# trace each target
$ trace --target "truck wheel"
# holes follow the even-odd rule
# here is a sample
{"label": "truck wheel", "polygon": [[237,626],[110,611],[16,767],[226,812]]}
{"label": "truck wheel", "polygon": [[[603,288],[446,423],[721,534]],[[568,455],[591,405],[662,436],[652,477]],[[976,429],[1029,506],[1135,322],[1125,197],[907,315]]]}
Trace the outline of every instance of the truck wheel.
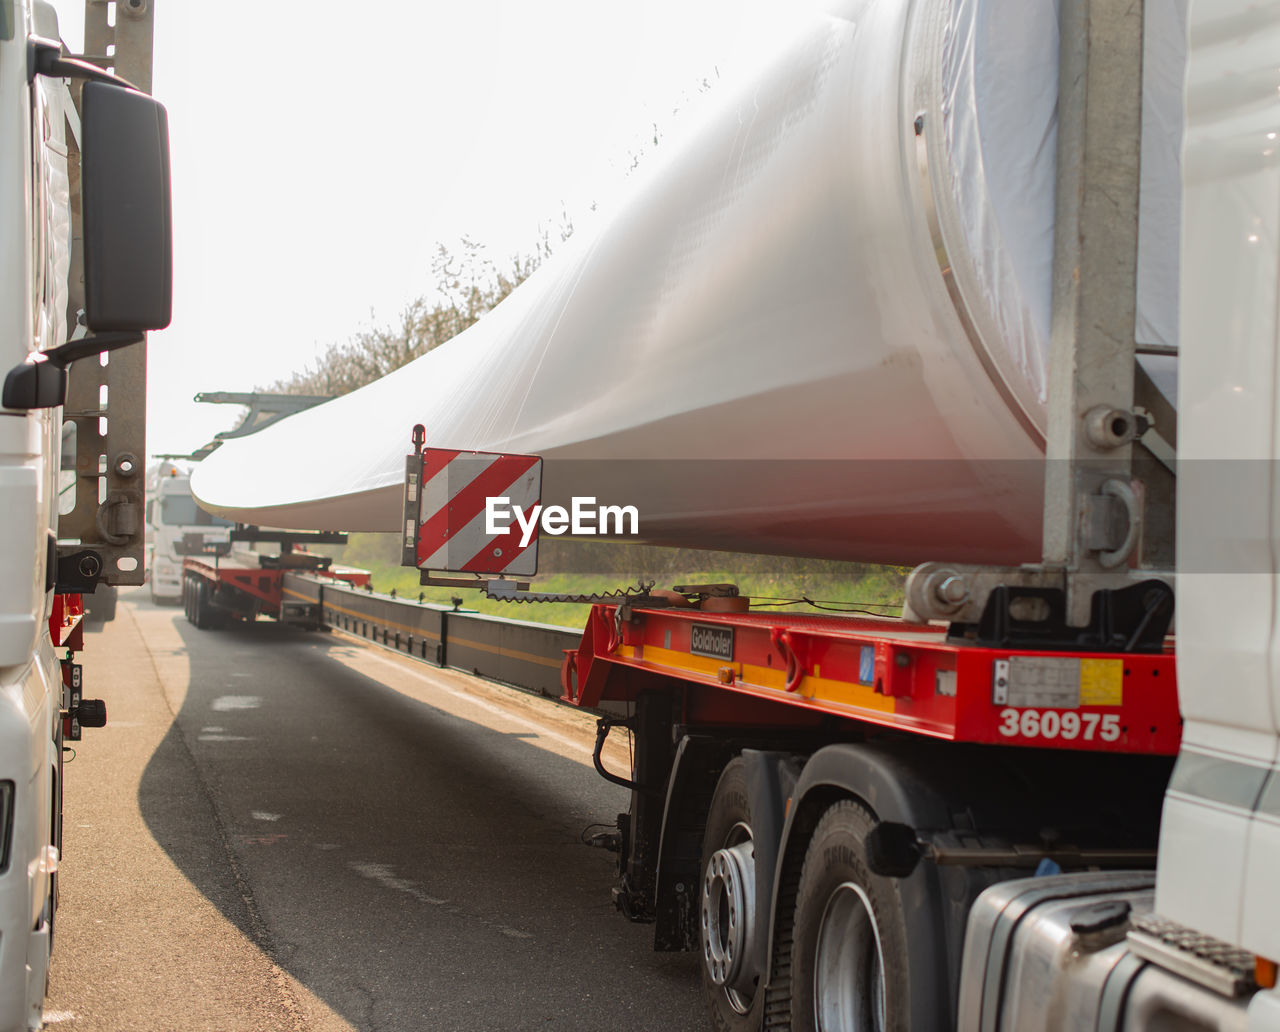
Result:
{"label": "truck wheel", "polygon": [[215,588],[208,582],[202,579],[198,583],[197,595],[198,603],[198,619],[196,626],[202,630],[220,630],[225,629],[229,621],[229,614],[222,608],[213,602]]}
{"label": "truck wheel", "polygon": [[907,973],[906,928],[896,882],[870,873],[865,864],[865,839],[875,825],[872,814],[852,799],[833,804],[820,819],[807,850],[796,900],[791,990],[793,1030],[823,1032],[906,1032],[911,1026]]}
{"label": "truck wheel", "polygon": [[85,607],[85,613],[84,620],[86,627],[91,627],[96,630],[101,630],[105,623],[115,618],[118,595],[118,589],[115,585],[99,584],[94,592],[84,597]]}
{"label": "truck wheel", "polygon": [[755,859],[743,759],[736,757],[726,766],[719,779],[708,813],[702,848],[699,919],[704,996],[713,1028],[720,1032],[743,1032],[760,1028],[765,993],[758,990],[758,978],[747,971],[745,949],[758,918],[755,912]]}
{"label": "truck wheel", "polygon": [[193,623],[196,628],[202,630],[209,629],[209,609],[207,597],[208,593],[207,585],[204,580],[198,578],[195,583],[193,593]]}

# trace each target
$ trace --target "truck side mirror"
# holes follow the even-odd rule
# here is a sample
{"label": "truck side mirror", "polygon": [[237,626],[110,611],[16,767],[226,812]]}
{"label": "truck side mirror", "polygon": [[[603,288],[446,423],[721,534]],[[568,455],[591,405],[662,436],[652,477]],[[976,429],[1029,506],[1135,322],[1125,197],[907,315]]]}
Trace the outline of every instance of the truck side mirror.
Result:
{"label": "truck side mirror", "polygon": [[172,318],[172,243],[168,123],[164,107],[123,80],[79,58],[62,58],[58,43],[34,38],[29,44],[29,74],[88,79],[83,88],[81,110],[81,173],[85,287],[85,320],[90,333],[50,349],[15,366],[5,376],[0,404],[6,409],[27,410],[58,407],[66,400],[67,368],[73,361],[140,342],[146,330],[164,328]]}
{"label": "truck side mirror", "polygon": [[166,109],[146,94],[103,82],[86,82],[83,88],[81,150],[86,320],[91,331],[142,331],[166,327],[171,319],[172,287],[172,247],[168,127]]}

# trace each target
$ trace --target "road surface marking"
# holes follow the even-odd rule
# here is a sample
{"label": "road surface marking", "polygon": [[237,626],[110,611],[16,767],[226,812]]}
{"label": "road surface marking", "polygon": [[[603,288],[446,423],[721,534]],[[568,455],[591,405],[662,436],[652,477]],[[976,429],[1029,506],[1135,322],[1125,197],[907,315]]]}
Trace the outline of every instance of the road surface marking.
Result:
{"label": "road surface marking", "polygon": [[219,712],[253,709],[259,708],[261,704],[261,698],[257,696],[248,696],[229,695],[216,698],[210,705],[213,710]]}
{"label": "road surface marking", "polygon": [[417,887],[416,883],[394,876],[392,868],[388,865],[369,862],[349,862],[348,866],[364,877],[374,881],[387,888],[407,894],[420,901],[434,905],[446,905],[448,900],[429,896]]}

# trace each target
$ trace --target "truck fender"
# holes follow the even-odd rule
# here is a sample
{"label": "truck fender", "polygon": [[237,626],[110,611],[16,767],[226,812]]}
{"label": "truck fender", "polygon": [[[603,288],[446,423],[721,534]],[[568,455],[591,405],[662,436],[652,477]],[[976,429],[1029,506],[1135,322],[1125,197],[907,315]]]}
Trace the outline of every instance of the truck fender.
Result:
{"label": "truck fender", "polygon": [[678,742],[668,783],[661,828],[655,883],[655,932],[654,949],[658,951],[690,951],[699,949],[697,911],[699,896],[700,846],[706,815],[703,804],[725,764],[732,755],[732,744],[715,735],[685,734]]}
{"label": "truck fender", "polygon": [[[778,913],[779,898],[792,900],[811,832],[825,808],[836,799],[852,797],[865,804],[879,821],[915,828],[949,829],[951,809],[944,793],[938,787],[936,753],[897,743],[892,751],[874,744],[838,743],[821,748],[811,756],[791,791],[774,861],[775,876],[757,881],[769,891],[769,946],[776,947],[780,934],[789,939],[793,913]],[[933,862],[921,861],[899,883],[908,938],[909,984],[913,987],[912,1016],[918,1028],[938,1028],[950,1025],[954,996],[948,965],[948,943],[955,934],[963,935],[969,900],[946,900]],[[764,983],[767,992],[774,992],[776,948],[769,948]],[[756,871],[761,872],[758,846]],[[789,994],[789,985],[775,987]]]}
{"label": "truck fender", "polygon": [[[678,843],[700,843],[706,814],[703,802],[736,749],[736,743],[717,735],[689,734],[680,738],[668,784],[657,870],[655,900],[655,950],[699,950],[698,913],[700,856],[696,852],[681,852]],[[772,890],[787,803],[802,769],[803,759],[793,752],[742,748],[756,857],[756,914],[770,914]],[[752,941],[746,947],[757,971],[764,973],[767,956],[767,921],[756,921]]]}
{"label": "truck fender", "polygon": [[[795,791],[804,768],[802,758],[790,753],[745,749],[741,753],[744,762],[756,863],[755,899],[757,915],[772,915],[777,870],[789,802]],[[769,923],[763,920],[755,920],[752,939],[747,945],[747,956],[752,959],[752,966],[763,976],[767,974]]]}

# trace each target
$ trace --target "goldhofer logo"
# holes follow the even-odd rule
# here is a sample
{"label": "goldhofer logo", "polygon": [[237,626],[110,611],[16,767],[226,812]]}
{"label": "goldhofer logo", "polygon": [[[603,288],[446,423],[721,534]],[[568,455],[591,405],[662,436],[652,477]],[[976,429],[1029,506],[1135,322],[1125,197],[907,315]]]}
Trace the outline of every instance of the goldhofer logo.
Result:
{"label": "goldhofer logo", "polygon": [[690,652],[695,655],[732,661],[734,628],[716,625],[693,624],[691,628]]}

